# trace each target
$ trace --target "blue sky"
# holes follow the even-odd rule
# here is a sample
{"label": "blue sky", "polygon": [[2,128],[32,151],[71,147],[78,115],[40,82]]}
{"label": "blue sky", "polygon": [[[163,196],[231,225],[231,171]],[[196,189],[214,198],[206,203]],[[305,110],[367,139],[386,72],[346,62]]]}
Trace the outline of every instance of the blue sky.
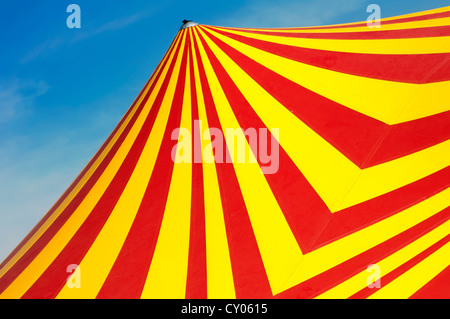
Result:
{"label": "blue sky", "polygon": [[[263,0],[193,1],[111,0],[107,1],[65,0],[0,0],[0,261],[6,257],[44,215],[81,171],[119,121],[163,56],[177,32],[183,19],[191,19],[202,24],[243,27],[290,27],[363,21],[367,19],[366,7],[373,2],[381,7],[382,17],[386,17],[426,10],[450,5],[450,1],[432,0],[425,1],[401,0],[366,1],[362,0],[285,0],[275,1]],[[68,29],[66,7],[73,2],[81,7],[81,29]]]}

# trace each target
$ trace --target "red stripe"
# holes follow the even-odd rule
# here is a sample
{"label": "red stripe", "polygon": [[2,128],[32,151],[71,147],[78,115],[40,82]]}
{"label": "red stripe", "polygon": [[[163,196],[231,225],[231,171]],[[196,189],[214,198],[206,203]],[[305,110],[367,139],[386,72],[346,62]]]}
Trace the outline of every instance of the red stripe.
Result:
{"label": "red stripe", "polygon": [[[212,30],[233,39],[264,51],[299,62],[343,73],[372,78],[398,82],[415,83],[427,83],[450,80],[450,63],[444,64],[442,63],[450,58],[450,53],[424,54],[371,54],[353,53],[313,49],[298,47],[265,41],[231,33],[218,29],[203,27],[207,30]],[[430,78],[430,72],[439,65],[443,65]]]}
{"label": "red stripe", "polygon": [[[186,291],[186,299],[207,299],[206,250],[205,217],[204,197],[204,192],[202,162],[197,163],[196,159],[193,155],[197,152],[202,153],[201,145],[202,137],[202,133],[199,126],[195,125],[195,121],[199,120],[195,78],[194,71],[194,66],[191,57],[190,64],[191,100],[192,114],[191,133],[192,131],[192,173],[191,214],[190,233],[189,254],[187,278]],[[192,44],[190,47],[190,56],[195,55]]]}
{"label": "red stripe", "polygon": [[[283,77],[249,58],[223,42],[206,31],[211,40],[218,46],[253,79],[270,94],[313,130],[324,138],[360,168],[366,168],[369,162],[374,165],[410,154],[419,150],[444,141],[450,138],[450,113],[446,112],[433,116],[395,125],[396,129],[389,131],[390,126],[384,123],[339,104],[307,89]],[[375,156],[371,157],[377,147],[388,132],[393,135]],[[397,145],[392,145],[391,140],[397,143]],[[397,148],[398,144],[403,145]]]}
{"label": "red stripe", "polygon": [[[20,259],[16,262],[0,280],[0,294],[4,291],[34,259],[42,250],[59,230],[70,217],[92,188],[107,167],[119,148],[131,129],[147,101],[153,89],[156,81],[152,85],[147,94],[141,103],[130,121],[116,142],[90,178],[74,198],[51,225]],[[161,73],[160,72],[155,80],[158,79]]]}
{"label": "red stripe", "polygon": [[[131,148],[117,173],[97,204],[73,237],[58,256],[27,292],[24,294],[23,298],[55,298],[66,282],[67,276],[66,267],[71,264],[79,264],[91,247],[115,206],[131,176],[149,136],[160,107],[165,90],[159,91],[159,103],[152,108],[144,124]],[[166,135],[170,138],[172,130],[166,131]],[[173,114],[173,119],[177,118],[176,114]],[[186,63],[185,58],[182,62]]]}
{"label": "red stripe", "polygon": [[[149,182],[139,209],[120,252],[97,297],[99,299],[114,298],[128,298],[135,299],[140,298],[143,290],[155,249],[163,217],[171,181],[174,163],[171,158],[171,150],[176,143],[171,140],[171,133],[180,126],[187,62],[187,49],[189,45],[189,37],[183,49],[183,56],[177,84],[165,132],[156,162]],[[160,91],[165,92],[170,79],[168,75]],[[163,95],[154,104],[160,106]]]}
{"label": "red stripe", "polygon": [[375,30],[356,32],[317,33],[289,32],[279,32],[259,30],[249,30],[247,29],[243,30],[235,28],[227,28],[230,30],[258,34],[269,35],[292,38],[301,38],[324,39],[339,39],[346,40],[344,39],[354,40],[377,39],[390,39],[413,38],[443,37],[450,35],[450,26],[438,26],[434,27],[430,27],[395,30]]}
{"label": "red stripe", "polygon": [[444,74],[449,73],[450,67],[450,58],[448,58],[445,62],[440,65],[435,71],[430,73],[428,80],[427,80],[429,83],[442,81],[446,78]]}
{"label": "red stripe", "polygon": [[367,298],[378,290],[382,288],[407,271],[432,254],[440,248],[450,241],[450,235],[448,235],[437,242],[416,256],[412,258],[392,271],[385,275],[380,278],[380,288],[372,288],[366,287],[348,298],[353,299],[365,299]]}
{"label": "red stripe", "polygon": [[450,216],[450,207],[449,207],[420,223],[384,242],[324,272],[301,283],[275,296],[277,298],[313,298],[319,295],[350,278],[359,273],[367,269],[369,265],[374,264],[383,259],[414,241],[433,229],[434,229],[448,220]]}
{"label": "red stripe", "polygon": [[[220,159],[216,159],[216,168],[224,216],[235,288],[237,298],[266,298],[272,295],[268,280],[253,231],[252,227],[240,189],[232,163],[217,163]],[[200,77],[205,103],[209,126],[225,131],[220,124],[203,65],[196,42],[195,48],[199,66]],[[201,40],[204,48],[208,49],[202,38]],[[229,153],[226,147],[224,154]]]}
{"label": "red stripe", "polygon": [[419,290],[410,297],[412,299],[450,299],[450,266],[445,269]]}

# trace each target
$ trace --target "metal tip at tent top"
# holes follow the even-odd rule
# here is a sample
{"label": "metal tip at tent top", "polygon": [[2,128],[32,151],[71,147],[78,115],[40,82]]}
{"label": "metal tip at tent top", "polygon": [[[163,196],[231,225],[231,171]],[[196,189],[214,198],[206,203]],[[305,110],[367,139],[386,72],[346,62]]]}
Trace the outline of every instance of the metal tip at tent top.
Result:
{"label": "metal tip at tent top", "polygon": [[180,30],[186,29],[190,27],[192,27],[197,25],[199,24],[190,20],[184,20],[182,22],[183,24],[180,28]]}

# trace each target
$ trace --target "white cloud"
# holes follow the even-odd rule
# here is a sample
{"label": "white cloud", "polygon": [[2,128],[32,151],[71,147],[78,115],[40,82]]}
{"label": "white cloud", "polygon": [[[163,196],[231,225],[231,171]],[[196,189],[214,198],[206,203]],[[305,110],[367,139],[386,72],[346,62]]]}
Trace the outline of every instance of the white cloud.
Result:
{"label": "white cloud", "polygon": [[50,89],[47,83],[43,81],[39,81],[21,80],[14,79],[9,81],[0,83],[0,123],[5,123],[25,113],[31,111],[35,98],[44,94]]}
{"label": "white cloud", "polygon": [[236,12],[231,17],[223,20],[221,25],[231,27],[249,27],[260,28],[264,27],[273,28],[291,27],[316,26],[327,24],[336,18],[343,14],[357,10],[361,10],[361,21],[365,19],[365,8],[364,4],[368,1],[360,0],[318,0],[296,1],[289,1],[285,0],[279,1],[267,1],[253,1]]}

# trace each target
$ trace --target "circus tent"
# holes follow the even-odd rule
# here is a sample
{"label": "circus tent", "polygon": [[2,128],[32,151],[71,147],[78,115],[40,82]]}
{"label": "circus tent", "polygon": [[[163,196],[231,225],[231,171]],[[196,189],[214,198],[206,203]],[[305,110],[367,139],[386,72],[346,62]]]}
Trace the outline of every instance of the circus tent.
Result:
{"label": "circus tent", "polygon": [[[73,183],[44,217],[0,266],[0,298],[228,298],[450,298],[450,7],[381,20],[380,28],[369,28],[366,22],[306,28],[250,29],[209,26],[186,21],[155,71],[113,132]],[[239,160],[239,152],[244,152],[244,160]]]}

